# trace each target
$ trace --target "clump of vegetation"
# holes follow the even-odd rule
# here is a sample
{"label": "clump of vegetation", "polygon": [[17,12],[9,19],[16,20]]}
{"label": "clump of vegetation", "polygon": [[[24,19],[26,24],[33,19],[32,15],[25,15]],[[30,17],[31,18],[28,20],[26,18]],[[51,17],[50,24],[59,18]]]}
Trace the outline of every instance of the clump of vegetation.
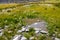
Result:
{"label": "clump of vegetation", "polygon": [[60,3],[56,3],[58,4],[54,4],[55,6],[60,8]]}

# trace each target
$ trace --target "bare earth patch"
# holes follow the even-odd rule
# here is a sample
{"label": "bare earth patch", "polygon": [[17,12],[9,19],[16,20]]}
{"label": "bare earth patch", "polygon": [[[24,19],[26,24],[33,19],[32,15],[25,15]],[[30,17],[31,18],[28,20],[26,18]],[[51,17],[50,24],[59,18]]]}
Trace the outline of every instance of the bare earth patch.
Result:
{"label": "bare earth patch", "polygon": [[38,18],[32,19],[26,19],[28,18],[24,19],[24,21],[28,24],[32,24],[33,23],[42,21],[42,20]]}

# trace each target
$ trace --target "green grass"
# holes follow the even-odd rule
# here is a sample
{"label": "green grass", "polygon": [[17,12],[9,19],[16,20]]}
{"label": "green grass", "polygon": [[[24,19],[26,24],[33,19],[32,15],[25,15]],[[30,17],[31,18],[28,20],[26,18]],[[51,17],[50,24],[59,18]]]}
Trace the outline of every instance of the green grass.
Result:
{"label": "green grass", "polygon": [[[39,18],[46,21],[48,23],[48,27],[47,28],[50,35],[51,36],[53,35],[51,34],[56,34],[56,37],[60,38],[59,33],[60,35],[60,8],[51,4],[50,6],[44,5],[46,4],[40,5],[36,4],[32,4],[29,6],[19,6],[15,8],[17,9],[13,9],[11,12],[7,12],[3,14],[0,14],[0,26],[3,30],[4,28],[4,34],[2,35],[4,36],[0,37],[0,39],[5,40],[4,37],[5,37],[9,40],[16,34],[17,34],[17,30],[21,29],[21,27],[26,25],[26,23],[22,20],[24,19],[28,18],[26,19],[32,19]],[[29,32],[31,33],[26,33],[24,34],[26,37],[30,37],[33,33],[34,31]],[[42,40],[42,37],[45,39],[46,36],[42,36],[42,35],[38,37],[34,36],[36,37],[36,40],[37,40],[37,38],[40,40]],[[5,25],[10,27],[7,28],[5,30],[4,27],[5,29]],[[13,31],[11,33],[7,32],[9,31]],[[47,39],[50,40],[50,37]],[[41,37],[40,39],[38,38]],[[20,24],[20,25],[19,26],[19,24]],[[29,34],[31,35],[28,35]],[[26,35],[27,35],[28,36],[26,36]],[[28,38],[28,39],[29,39],[30,38]]]}
{"label": "green grass", "polygon": [[11,3],[9,4],[0,4],[0,11],[2,11],[4,9],[12,8],[16,8],[16,7],[21,5],[15,3]]}
{"label": "green grass", "polygon": [[[59,30],[60,31],[60,8],[57,7],[53,5],[49,6],[44,4],[43,5],[33,4],[34,5],[26,6],[26,7],[23,7],[20,9],[23,12],[23,14],[25,14],[25,17],[28,14],[29,17],[28,18],[31,18],[31,15],[32,15],[32,19],[34,17],[34,18],[37,17],[37,18],[40,18],[44,20],[48,23],[48,27],[47,27],[51,37],[52,36],[52,34],[56,34],[56,37],[59,37],[60,38],[59,34],[60,34]],[[17,8],[18,9],[19,7]],[[35,12],[34,12],[35,11]],[[26,14],[25,13],[26,13]]]}

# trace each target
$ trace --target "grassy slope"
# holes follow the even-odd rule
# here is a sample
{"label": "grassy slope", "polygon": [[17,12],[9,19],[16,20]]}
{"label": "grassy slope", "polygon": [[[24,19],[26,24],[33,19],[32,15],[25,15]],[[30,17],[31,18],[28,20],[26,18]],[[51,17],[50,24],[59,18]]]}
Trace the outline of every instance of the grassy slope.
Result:
{"label": "grassy slope", "polygon": [[[45,4],[41,5],[35,4],[33,5],[24,7],[24,5],[20,10],[22,11],[27,13],[25,14],[30,14],[35,11],[39,13],[36,15],[40,17],[38,18],[41,18],[46,21],[48,22],[48,27],[49,25],[48,29],[50,34],[57,34],[56,37],[58,35],[60,38],[59,34],[60,34],[59,30],[60,32],[60,8],[56,7],[52,5],[48,6],[50,5],[43,5]],[[32,15],[34,15],[33,13]],[[17,9],[18,9],[18,8],[17,7]]]}
{"label": "grassy slope", "polygon": [[[20,23],[21,25],[20,27],[22,26],[25,25],[24,21],[22,19],[24,19],[24,18],[30,18],[30,19],[34,19],[34,18],[40,18],[46,21],[46,22],[48,22],[48,29],[50,34],[54,34],[55,32],[56,36],[60,38],[59,34],[60,34],[60,8],[56,7],[52,5],[51,6],[46,6],[44,3],[43,5],[34,4],[29,6],[27,5],[27,6],[25,5],[25,6],[19,6],[18,7],[10,12],[7,12],[5,14],[0,14],[0,27],[4,28],[5,27],[5,25],[11,26],[10,27],[4,30],[4,33],[6,37],[10,40],[11,36],[14,36],[16,34],[16,31],[21,28],[18,27],[18,23]],[[8,33],[9,30],[14,31],[12,33]],[[6,20],[7,20],[7,23]],[[12,34],[12,33],[14,33]],[[5,37],[3,36],[3,37]],[[17,27],[16,27],[17,26]],[[9,36],[8,35],[9,35]],[[4,39],[3,40],[4,40]]]}
{"label": "grassy slope", "polygon": [[10,3],[12,4],[0,4],[0,10],[10,8],[12,8],[18,5],[14,3]]}

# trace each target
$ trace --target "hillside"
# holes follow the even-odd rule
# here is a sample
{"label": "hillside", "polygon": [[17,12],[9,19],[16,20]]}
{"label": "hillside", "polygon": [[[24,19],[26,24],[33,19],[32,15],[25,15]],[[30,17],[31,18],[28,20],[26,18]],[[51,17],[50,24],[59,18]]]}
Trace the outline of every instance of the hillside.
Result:
{"label": "hillside", "polygon": [[0,40],[60,40],[60,0],[0,0]]}

